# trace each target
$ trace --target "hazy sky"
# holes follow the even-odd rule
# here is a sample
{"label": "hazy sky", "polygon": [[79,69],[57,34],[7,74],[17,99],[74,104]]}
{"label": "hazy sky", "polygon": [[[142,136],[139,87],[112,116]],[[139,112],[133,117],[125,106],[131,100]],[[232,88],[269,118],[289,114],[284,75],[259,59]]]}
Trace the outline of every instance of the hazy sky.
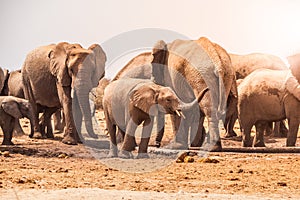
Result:
{"label": "hazy sky", "polygon": [[124,32],[142,28],[161,28],[175,31],[194,39],[205,36],[224,47],[229,52],[237,53],[264,52],[284,56],[300,51],[300,1],[296,0],[188,0],[184,1],[176,0],[88,0],[81,1],[77,0],[53,0],[49,1],[39,0],[0,0],[0,66],[9,69],[17,69],[21,67],[27,52],[38,46],[61,41],[77,42],[87,48],[92,43],[102,43],[114,36]]}

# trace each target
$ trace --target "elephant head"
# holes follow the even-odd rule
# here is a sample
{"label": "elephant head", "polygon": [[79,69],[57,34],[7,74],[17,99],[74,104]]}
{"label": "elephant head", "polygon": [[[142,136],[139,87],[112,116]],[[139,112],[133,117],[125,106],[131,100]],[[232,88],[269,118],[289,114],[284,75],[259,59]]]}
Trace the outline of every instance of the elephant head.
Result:
{"label": "elephant head", "polygon": [[157,115],[159,111],[168,114],[176,114],[180,116],[184,117],[183,112],[191,110],[195,106],[200,102],[204,95],[208,90],[207,88],[200,92],[200,93],[196,99],[190,103],[186,103],[180,100],[173,90],[168,87],[164,87],[157,85],[145,85],[138,88],[131,93],[130,97],[130,101],[133,105],[141,110],[146,113],[148,113],[151,115]]}
{"label": "elephant head", "polygon": [[297,54],[287,57],[287,59],[290,65],[290,70],[291,70],[294,77],[297,77],[295,78],[299,81],[297,82],[300,82],[300,54]]}

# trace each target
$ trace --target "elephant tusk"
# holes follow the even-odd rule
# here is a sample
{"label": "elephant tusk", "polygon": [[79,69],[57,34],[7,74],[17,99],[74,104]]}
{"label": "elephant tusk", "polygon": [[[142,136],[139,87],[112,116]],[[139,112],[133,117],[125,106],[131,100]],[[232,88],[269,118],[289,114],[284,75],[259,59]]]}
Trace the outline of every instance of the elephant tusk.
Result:
{"label": "elephant tusk", "polygon": [[182,112],[177,110],[175,110],[176,114],[180,117],[183,117],[185,119],[186,118]]}
{"label": "elephant tusk", "polygon": [[186,119],[186,118],[182,111],[179,111],[180,115],[184,118],[182,119]]}

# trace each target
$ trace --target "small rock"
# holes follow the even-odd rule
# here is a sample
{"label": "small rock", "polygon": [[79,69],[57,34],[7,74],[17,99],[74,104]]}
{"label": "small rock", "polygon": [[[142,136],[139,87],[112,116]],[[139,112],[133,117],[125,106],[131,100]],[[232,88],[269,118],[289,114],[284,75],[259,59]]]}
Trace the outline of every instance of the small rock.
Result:
{"label": "small rock", "polygon": [[194,162],[194,158],[190,156],[186,156],[184,159],[184,163],[189,163]]}
{"label": "small rock", "polygon": [[207,158],[209,157],[205,158],[202,158],[198,160],[198,162],[207,163],[219,163],[220,161],[216,159],[212,158]]}
{"label": "small rock", "polygon": [[287,183],[283,182],[278,182],[277,185],[280,186],[285,186],[283,187],[287,186]]}
{"label": "small rock", "polygon": [[62,153],[58,155],[58,158],[66,158],[67,156],[67,154],[63,153]]}
{"label": "small rock", "polygon": [[10,155],[9,151],[5,151],[0,153],[5,157],[10,157]]}

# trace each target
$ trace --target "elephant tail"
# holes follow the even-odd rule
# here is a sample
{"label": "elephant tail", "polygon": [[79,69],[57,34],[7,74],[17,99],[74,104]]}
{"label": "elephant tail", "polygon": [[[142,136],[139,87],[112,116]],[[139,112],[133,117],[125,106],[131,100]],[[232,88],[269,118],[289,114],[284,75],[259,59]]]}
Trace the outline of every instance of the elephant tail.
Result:
{"label": "elephant tail", "polygon": [[234,74],[232,67],[230,58],[226,51],[220,46],[217,44],[212,42],[208,39],[204,37],[200,37],[202,38],[199,38],[201,45],[206,52],[214,66],[215,66],[215,74],[218,80],[218,87],[216,96],[218,99],[217,114],[216,112],[217,116],[218,119],[223,118],[225,117],[227,104],[227,98],[229,94],[232,82],[231,78],[225,78],[225,74],[227,77],[230,73]]}

